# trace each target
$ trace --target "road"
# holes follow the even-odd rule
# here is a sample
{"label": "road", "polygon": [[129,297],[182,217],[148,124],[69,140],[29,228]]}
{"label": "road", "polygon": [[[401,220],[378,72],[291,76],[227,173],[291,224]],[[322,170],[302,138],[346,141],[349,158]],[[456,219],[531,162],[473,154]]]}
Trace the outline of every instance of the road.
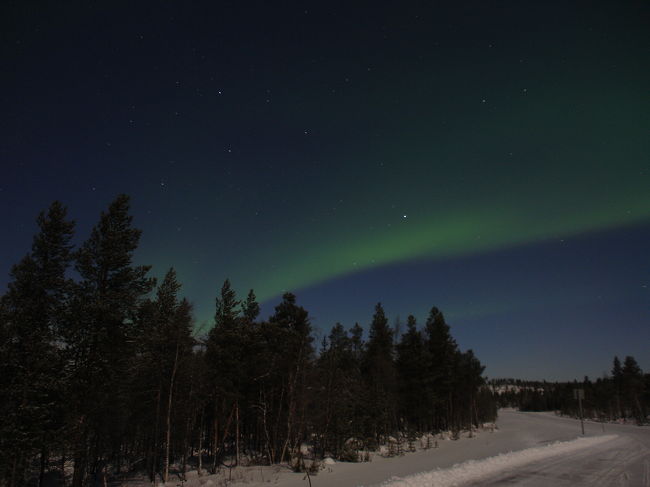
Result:
{"label": "road", "polygon": [[[632,486],[650,487],[650,428],[631,425],[603,424],[585,422],[586,437],[605,434],[616,435],[616,438],[601,444],[567,454],[551,457],[507,470],[469,485],[491,486],[514,485],[538,487],[555,486]],[[555,436],[579,428],[579,421],[547,414],[505,411],[500,414],[500,426],[507,431],[518,430],[528,436],[528,442],[542,444],[545,436]]]}

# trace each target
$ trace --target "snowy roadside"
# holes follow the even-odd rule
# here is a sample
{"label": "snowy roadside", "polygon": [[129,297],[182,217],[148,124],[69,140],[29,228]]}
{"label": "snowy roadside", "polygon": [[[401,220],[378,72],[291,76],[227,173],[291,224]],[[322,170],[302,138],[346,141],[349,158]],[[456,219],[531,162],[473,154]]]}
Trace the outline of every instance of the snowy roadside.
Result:
{"label": "snowy roadside", "polygon": [[[359,452],[361,457],[368,456],[369,461],[359,462],[339,462],[329,458],[321,461],[319,471],[308,478],[305,473],[295,473],[286,465],[238,467],[231,470],[223,468],[216,474],[204,474],[200,477],[195,470],[187,473],[185,482],[175,479],[168,482],[165,487],[260,487],[274,485],[292,487],[309,487],[310,483],[314,487],[332,486],[337,487],[378,483],[398,473],[403,475],[420,471],[435,463],[436,459],[447,461],[451,458],[457,459],[463,458],[467,451],[473,451],[470,445],[485,437],[498,434],[498,430],[494,424],[487,424],[477,430],[461,432],[458,439],[453,439],[450,431],[435,435],[426,435],[415,441],[414,452],[406,446],[401,454],[393,454],[391,445],[382,445],[378,452]],[[129,487],[150,487],[151,483],[143,479],[128,481]],[[306,466],[310,466],[311,460],[305,460]],[[458,455],[453,452],[466,452]]]}
{"label": "snowy roadside", "polygon": [[[579,421],[536,413],[523,413],[503,409],[497,422],[498,429],[482,429],[474,432],[474,437],[469,439],[467,431],[457,441],[438,438],[438,448],[422,449],[419,444],[417,451],[394,457],[385,457],[377,453],[372,454],[370,462],[355,463],[324,461],[320,471],[308,479],[305,474],[294,473],[287,466],[241,467],[232,470],[224,469],[218,474],[198,476],[195,471],[189,472],[184,487],[258,487],[274,485],[292,487],[309,487],[309,480],[312,487],[353,487],[363,485],[380,485],[397,477],[405,479],[421,472],[450,470],[465,462],[464,469],[473,463],[487,461],[491,463],[481,464],[481,468],[496,467],[499,456],[512,460],[538,454],[532,452],[555,452],[561,442],[582,447],[589,451],[589,441],[604,442],[604,438],[600,424],[585,424],[586,437],[575,443],[570,443],[581,435]],[[168,482],[167,487],[181,486],[179,479]],[[133,487],[137,484],[151,486],[149,482],[128,482]],[[524,457],[507,456],[521,453]],[[606,433],[623,434],[617,430]]]}
{"label": "snowy roadside", "polygon": [[569,454],[607,442],[617,438],[616,434],[597,437],[580,438],[570,441],[553,443],[542,447],[537,447],[499,455],[481,460],[470,460],[446,469],[439,469],[402,478],[394,478],[381,485],[387,487],[423,487],[427,486],[446,487],[461,485],[471,482],[475,482],[508,469],[515,469],[526,464],[557,456]]}

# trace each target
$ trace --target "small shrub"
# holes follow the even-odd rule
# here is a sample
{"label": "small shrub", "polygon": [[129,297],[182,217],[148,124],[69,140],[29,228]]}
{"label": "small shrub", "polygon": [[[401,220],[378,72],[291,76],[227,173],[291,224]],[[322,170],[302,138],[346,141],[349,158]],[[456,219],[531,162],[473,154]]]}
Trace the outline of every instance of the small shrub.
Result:
{"label": "small shrub", "polygon": [[338,458],[340,461],[349,462],[355,462],[355,463],[360,461],[358,451],[348,446],[345,446]]}

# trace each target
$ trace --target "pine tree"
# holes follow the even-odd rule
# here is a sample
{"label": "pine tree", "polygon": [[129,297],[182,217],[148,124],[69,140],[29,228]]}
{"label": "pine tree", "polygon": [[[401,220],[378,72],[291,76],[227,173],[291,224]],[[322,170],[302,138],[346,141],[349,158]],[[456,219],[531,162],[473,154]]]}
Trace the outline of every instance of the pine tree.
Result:
{"label": "pine tree", "polygon": [[463,353],[458,352],[457,356],[458,360],[458,365],[454,375],[453,388],[455,398],[456,420],[458,425],[469,425],[471,433],[472,426],[478,426],[482,417],[490,416],[490,411],[479,411],[477,404],[477,397],[480,387],[484,382],[482,375],[485,368],[476,357],[471,349]]}
{"label": "pine tree", "polygon": [[455,341],[451,336],[449,328],[441,311],[433,306],[426,323],[426,346],[428,353],[429,367],[428,365],[429,384],[427,389],[428,399],[432,413],[431,427],[435,430],[444,430],[452,427],[453,408],[452,393],[452,387],[453,371],[457,357],[457,346]]}
{"label": "pine tree", "polygon": [[257,390],[257,398],[255,402],[256,418],[263,440],[259,446],[271,464],[291,458],[299,441],[305,433],[306,425],[306,389],[313,353],[310,321],[307,311],[302,307],[297,305],[295,295],[285,292],[281,302],[275,308],[275,312],[268,320],[255,327],[255,346],[257,363],[254,373],[254,380]]}
{"label": "pine tree", "polygon": [[[240,345],[241,355],[239,366],[241,373],[241,381],[239,390],[240,402],[238,406],[238,414],[241,423],[240,432],[236,435],[247,439],[248,443],[245,448],[250,449],[259,447],[252,439],[258,431],[257,418],[255,408],[259,400],[259,386],[258,379],[266,373],[265,365],[258,360],[263,354],[263,345],[259,325],[256,321],[260,312],[260,308],[253,290],[251,289],[241,307],[240,329],[241,337]],[[236,452],[240,451],[237,445]]]}
{"label": "pine tree", "polygon": [[393,333],[389,325],[381,303],[377,303],[369,331],[369,335],[364,358],[364,373],[368,386],[368,393],[369,432],[376,442],[384,439],[395,428],[395,401],[396,379],[393,357]]}
{"label": "pine tree", "polygon": [[[213,458],[212,471],[216,470],[219,455],[223,453],[221,446],[229,435],[232,435],[231,427],[238,405],[244,377],[240,366],[242,359],[242,345],[244,341],[239,314],[239,302],[229,280],[226,279],[216,300],[215,326],[210,330],[206,344],[206,357],[210,383],[212,402],[212,454]],[[224,415],[229,419],[221,426],[218,419]]]}
{"label": "pine tree", "polygon": [[127,393],[125,389],[127,373],[134,353],[135,322],[141,301],[154,285],[154,280],[147,277],[149,266],[132,266],[133,254],[137,247],[141,231],[132,227],[132,218],[129,214],[129,197],[121,194],[111,204],[106,212],[102,212],[99,223],[93,228],[90,238],[83,244],[76,256],[76,269],[82,280],[76,288],[71,319],[63,334],[67,347],[69,368],[70,428],[75,435],[73,487],[82,487],[90,466],[92,474],[103,475],[101,464],[109,454],[118,452],[125,426]]}
{"label": "pine tree", "polygon": [[178,389],[179,377],[186,378],[186,370],[194,341],[192,337],[192,307],[187,299],[182,299],[174,308],[168,323],[166,342],[169,346],[168,363],[165,369],[167,373],[166,390],[167,401],[166,408],[165,441],[165,450],[163,458],[163,482],[167,482],[169,478],[170,456],[172,437],[172,421],[175,403],[178,403],[176,391]]}
{"label": "pine tree", "polygon": [[365,343],[363,340],[363,329],[359,323],[355,323],[355,324],[350,330],[350,338],[354,355],[356,360],[360,363],[365,352]]}
{"label": "pine tree", "polygon": [[209,363],[213,377],[215,393],[222,397],[228,397],[231,401],[237,394],[237,388],[239,384],[238,376],[240,357],[240,344],[241,340],[239,311],[238,307],[240,302],[236,299],[236,295],[228,279],[226,279],[221,289],[220,296],[216,298],[215,324],[208,334],[206,357]]}
{"label": "pine tree", "polygon": [[623,416],[622,406],[621,402],[623,383],[622,369],[620,361],[616,355],[613,360],[612,375],[612,379],[614,384],[615,398],[616,417],[619,418]]}
{"label": "pine tree", "polygon": [[40,231],[34,238],[31,252],[13,267],[7,293],[2,297],[0,319],[0,388],[3,392],[0,404],[0,479],[7,479],[8,485],[21,485],[25,480],[26,469],[31,458],[38,453],[41,457],[40,483],[42,479],[50,449],[61,447],[59,441],[63,403],[61,399],[63,380],[61,373],[62,362],[57,343],[59,330],[64,320],[70,284],[65,275],[71,262],[72,238],[74,223],[66,219],[67,210],[60,202],[54,202],[47,211],[40,214],[37,221]]}
{"label": "pine tree", "polygon": [[422,333],[417,329],[416,318],[410,314],[407,319],[407,330],[396,347],[396,368],[399,380],[398,384],[400,415],[407,423],[407,429],[422,431],[427,420],[426,415],[428,410],[427,405],[422,397],[427,385],[426,380],[427,360]]}
{"label": "pine tree", "polygon": [[633,356],[626,356],[624,362],[621,372],[622,395],[626,412],[626,416],[632,416],[639,422],[643,422],[643,410],[640,399],[642,397],[644,385],[643,380],[643,373]]}
{"label": "pine tree", "polygon": [[232,288],[229,280],[227,278],[222,287],[220,295],[216,300],[215,327],[223,329],[232,329],[236,328],[238,320],[238,315],[237,306],[241,303],[236,298],[236,293]]}
{"label": "pine tree", "polygon": [[161,474],[164,482],[168,479],[170,460],[172,420],[177,401],[178,378],[186,376],[193,344],[191,306],[186,300],[179,300],[178,295],[181,286],[172,267],[167,273],[157,291],[155,300],[143,304],[138,322],[139,332],[137,339],[138,349],[133,367],[135,377],[133,389],[136,393],[136,401],[140,404],[146,404],[145,415],[134,420],[151,426],[148,432],[152,440],[147,448],[148,468],[152,482],[158,470],[157,459],[162,458]]}
{"label": "pine tree", "polygon": [[255,294],[252,288],[248,293],[246,301],[243,302],[241,311],[242,319],[246,324],[250,324],[254,322],[257,318],[259,316],[260,310],[259,304],[257,303]]}
{"label": "pine tree", "polygon": [[345,460],[355,459],[356,453],[344,451],[345,441],[349,438],[357,435],[361,432],[358,427],[358,416],[361,405],[359,401],[361,383],[359,365],[354,355],[353,344],[347,332],[341,324],[337,323],[332,328],[328,337],[324,339],[323,347],[316,365],[318,393],[314,399],[315,423],[314,429],[319,432],[321,447],[323,451]]}

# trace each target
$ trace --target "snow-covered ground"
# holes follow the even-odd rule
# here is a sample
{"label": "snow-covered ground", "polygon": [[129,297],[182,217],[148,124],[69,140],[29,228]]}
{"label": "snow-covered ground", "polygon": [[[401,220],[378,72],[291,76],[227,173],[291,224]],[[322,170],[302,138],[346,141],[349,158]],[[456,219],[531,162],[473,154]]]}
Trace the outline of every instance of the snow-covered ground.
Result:
{"label": "snow-covered ground", "polygon": [[[496,431],[482,430],[473,438],[464,437],[457,441],[438,440],[439,447],[391,458],[374,455],[369,463],[335,463],[327,465],[310,479],[313,487],[346,487],[378,485],[419,487],[430,486],[473,485],[587,486],[598,485],[624,485],[650,487],[650,428],[615,424],[585,423],[585,438],[581,437],[579,420],[557,417],[551,413],[523,413],[510,410],[501,410]],[[251,467],[234,469],[229,485],[255,487],[274,485],[293,487],[305,487],[309,485],[305,474],[296,474],[283,467]],[[227,473],[214,476],[192,477],[184,484],[188,487],[215,487],[226,484]]]}
{"label": "snow-covered ground", "polygon": [[595,437],[581,438],[565,442],[556,442],[540,447],[535,447],[499,455],[479,460],[469,460],[450,468],[438,469],[402,478],[396,478],[383,484],[387,487],[416,487],[431,486],[442,487],[460,485],[466,485],[476,482],[484,484],[494,477],[507,483],[512,483],[517,478],[511,473],[535,463],[537,469],[540,463],[559,456],[565,458],[576,453],[591,450],[618,437],[614,435],[604,435]]}

